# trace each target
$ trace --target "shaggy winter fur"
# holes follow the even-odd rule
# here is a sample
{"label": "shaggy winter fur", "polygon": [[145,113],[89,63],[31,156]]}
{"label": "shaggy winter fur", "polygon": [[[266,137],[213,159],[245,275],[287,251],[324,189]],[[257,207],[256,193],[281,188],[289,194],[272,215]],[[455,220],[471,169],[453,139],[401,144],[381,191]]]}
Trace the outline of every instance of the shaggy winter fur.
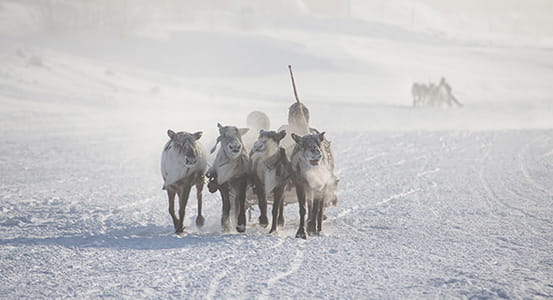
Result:
{"label": "shaggy winter fur", "polygon": [[268,225],[267,214],[267,196],[272,194],[273,198],[271,233],[277,231],[277,221],[279,226],[284,226],[283,205],[283,194],[287,181],[288,175],[285,162],[287,161],[285,150],[279,147],[279,143],[286,135],[285,131],[278,132],[261,130],[258,139],[254,144],[250,154],[251,166],[251,176],[254,187],[254,191],[257,196],[261,214],[259,220],[260,225],[264,227]]}
{"label": "shaggy winter fur", "polygon": [[[191,188],[194,184],[197,190],[198,212],[196,220],[197,226],[203,226],[204,220],[201,212],[202,208],[202,191],[204,183],[204,176],[207,164],[203,148],[198,141],[202,137],[202,132],[197,132],[193,134],[185,132],[180,132],[176,133],[168,129],[167,133],[170,138],[163,149],[161,161],[161,171],[164,182],[163,189],[167,190],[169,202],[169,212],[172,218],[175,230],[178,233],[183,232],[184,228],[183,224],[185,212],[185,208],[187,204]],[[175,207],[174,202],[176,193],[179,197],[179,218],[175,214]]]}
{"label": "shaggy winter fur", "polygon": [[338,182],[337,178],[333,173],[334,165],[330,151],[330,144],[326,140],[323,133],[308,134],[301,137],[292,133],[292,137],[296,143],[294,150],[291,157],[290,167],[292,174],[292,179],[295,186],[299,204],[300,222],[296,237],[305,239],[307,237],[305,229],[305,224],[306,202],[309,209],[309,214],[307,228],[307,233],[312,234],[319,233],[322,229],[322,225],[324,210],[328,203],[337,201],[335,194]]}
{"label": "shaggy winter fur", "polygon": [[248,181],[249,167],[249,158],[242,141],[241,136],[245,134],[248,130],[247,128],[239,129],[233,126],[223,126],[217,123],[220,135],[217,139],[217,144],[221,142],[221,146],[217,154],[213,166],[209,169],[208,174],[210,181],[209,187],[212,193],[219,189],[222,199],[222,217],[221,221],[224,231],[230,231],[230,218],[231,205],[233,204],[238,213],[238,220],[236,228],[238,232],[244,232],[246,227],[245,206],[246,190]]}

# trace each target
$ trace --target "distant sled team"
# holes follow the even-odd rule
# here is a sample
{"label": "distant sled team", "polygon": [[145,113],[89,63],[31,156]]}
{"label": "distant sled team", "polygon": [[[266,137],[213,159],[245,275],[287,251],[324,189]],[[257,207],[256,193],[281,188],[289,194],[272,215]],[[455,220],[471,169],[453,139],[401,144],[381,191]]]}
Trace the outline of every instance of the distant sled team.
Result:
{"label": "distant sled team", "polygon": [[[288,124],[275,131],[269,130],[270,122],[266,114],[258,111],[252,112],[248,117],[248,128],[241,128],[217,124],[219,133],[211,153],[215,152],[220,144],[212,166],[207,170],[207,162],[205,153],[199,141],[203,132],[189,133],[168,131],[169,140],[163,149],[161,163],[161,170],[164,183],[163,188],[167,191],[169,202],[169,211],[176,233],[182,233],[184,229],[183,222],[187,202],[192,185],[196,187],[198,203],[198,214],[195,224],[200,227],[205,222],[201,213],[202,203],[202,189],[207,177],[209,191],[213,193],[219,191],[222,201],[221,225],[224,232],[231,231],[233,226],[239,233],[246,230],[246,210],[257,202],[260,210],[259,225],[265,227],[269,225],[267,206],[272,203],[270,234],[275,232],[284,225],[283,206],[287,203],[298,203],[300,220],[296,237],[305,239],[309,235],[321,233],[325,208],[338,202],[336,194],[338,179],[334,174],[334,160],[330,143],[325,137],[325,133],[309,127],[309,109],[299,101],[290,67],[296,102],[290,106]],[[175,216],[175,195],[179,195],[179,216]],[[258,130],[257,140],[251,135],[250,129]]]}
{"label": "distant sled team", "polygon": [[413,83],[411,90],[412,95],[413,99],[413,107],[421,106],[440,107],[446,105],[450,108],[454,104],[460,107],[464,106],[456,99],[457,98],[453,95],[451,86],[447,82],[443,76],[438,84],[430,83],[427,85],[423,83]]}

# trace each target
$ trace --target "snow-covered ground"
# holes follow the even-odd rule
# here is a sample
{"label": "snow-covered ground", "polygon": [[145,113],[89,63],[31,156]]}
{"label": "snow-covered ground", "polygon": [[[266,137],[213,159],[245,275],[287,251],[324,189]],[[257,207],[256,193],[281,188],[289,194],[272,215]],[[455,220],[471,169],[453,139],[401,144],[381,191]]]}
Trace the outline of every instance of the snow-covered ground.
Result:
{"label": "snow-covered ground", "polygon": [[[402,15],[386,13],[396,7],[408,6],[403,0],[371,5],[385,12],[375,19],[359,10],[351,12],[354,17],[256,12],[213,12],[188,24],[141,27],[139,31],[111,34],[70,30],[48,34],[35,29],[26,2],[0,1],[0,190],[0,298],[18,298],[365,298],[380,299],[447,298],[553,298],[553,65],[547,30],[533,39],[486,35],[487,41],[451,30],[443,34],[427,28],[449,14],[432,0],[418,2],[407,16],[428,16],[424,27],[411,26],[413,22],[394,22]],[[168,129],[206,132],[200,141],[209,149],[215,144],[216,122],[244,126],[247,112],[258,109],[267,112],[274,128],[284,123],[292,95],[286,65],[293,64],[300,96],[310,109],[313,126],[326,131],[336,153],[340,204],[328,209],[322,236],[301,240],[294,238],[298,223],[297,204],[286,206],[287,225],[276,235],[268,235],[268,228],[258,227],[256,210],[245,234],[222,234],[220,226],[221,197],[204,191],[204,228],[194,227],[196,200],[192,195],[186,213],[187,235],[174,236],[158,164]],[[436,81],[445,75],[465,107],[461,109],[411,109],[410,86],[413,81]],[[535,10],[521,16],[549,14],[534,0]]]}

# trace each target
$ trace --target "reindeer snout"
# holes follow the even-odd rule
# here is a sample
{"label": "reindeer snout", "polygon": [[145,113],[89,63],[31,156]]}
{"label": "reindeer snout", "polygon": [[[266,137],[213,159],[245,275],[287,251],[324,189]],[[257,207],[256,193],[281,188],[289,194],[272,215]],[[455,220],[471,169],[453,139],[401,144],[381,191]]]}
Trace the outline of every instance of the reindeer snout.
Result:
{"label": "reindeer snout", "polygon": [[262,152],[264,150],[265,144],[263,142],[257,141],[256,141],[253,146],[253,149],[251,149],[255,152]]}
{"label": "reindeer snout", "polygon": [[186,157],[185,160],[185,164],[188,165],[193,165],[197,162],[197,158],[195,157]]}
{"label": "reindeer snout", "polygon": [[230,144],[229,145],[229,149],[232,153],[236,153],[240,152],[241,148],[241,144],[239,143],[232,143]]}
{"label": "reindeer snout", "polygon": [[320,160],[322,156],[321,152],[319,152],[321,151],[317,149],[312,151],[312,156],[311,156],[313,160]]}

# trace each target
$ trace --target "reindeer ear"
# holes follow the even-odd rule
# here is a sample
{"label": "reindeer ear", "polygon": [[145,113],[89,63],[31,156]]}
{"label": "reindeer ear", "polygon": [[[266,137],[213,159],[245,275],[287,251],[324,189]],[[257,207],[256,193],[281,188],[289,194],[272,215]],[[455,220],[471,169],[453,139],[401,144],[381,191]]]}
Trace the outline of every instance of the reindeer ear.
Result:
{"label": "reindeer ear", "polygon": [[295,142],[299,144],[300,142],[300,136],[299,136],[294,133],[292,133],[291,136]]}
{"label": "reindeer ear", "polygon": [[217,125],[218,129],[222,129],[224,127],[219,123],[217,123]]}
{"label": "reindeer ear", "polygon": [[319,138],[320,141],[322,142],[325,138],[325,136],[324,136],[326,132],[322,131],[324,132],[318,134]]}
{"label": "reindeer ear", "polygon": [[277,141],[281,141],[286,135],[286,131],[285,130],[281,130],[283,131],[278,132],[277,137]]}
{"label": "reindeer ear", "polygon": [[203,133],[202,131],[197,131],[199,132],[195,132],[193,135],[195,138],[195,140],[198,140],[202,137]]}
{"label": "reindeer ear", "polygon": [[167,130],[167,135],[172,139],[175,137],[176,133],[170,129]]}
{"label": "reindeer ear", "polygon": [[240,128],[239,130],[238,128],[240,136],[242,136],[248,132],[249,130],[249,128]]}

